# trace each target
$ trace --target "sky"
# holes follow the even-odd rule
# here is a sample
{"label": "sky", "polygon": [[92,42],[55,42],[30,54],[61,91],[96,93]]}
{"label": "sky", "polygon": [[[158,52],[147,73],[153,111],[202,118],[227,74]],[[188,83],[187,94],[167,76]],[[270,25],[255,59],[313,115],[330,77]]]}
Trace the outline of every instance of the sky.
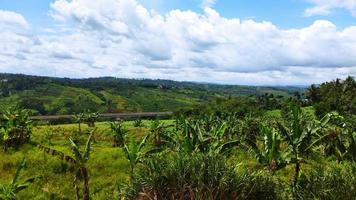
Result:
{"label": "sky", "polygon": [[145,78],[247,85],[307,85],[356,75],[356,0],[173,0],[0,0],[0,72],[75,78],[110,76],[125,78]]}

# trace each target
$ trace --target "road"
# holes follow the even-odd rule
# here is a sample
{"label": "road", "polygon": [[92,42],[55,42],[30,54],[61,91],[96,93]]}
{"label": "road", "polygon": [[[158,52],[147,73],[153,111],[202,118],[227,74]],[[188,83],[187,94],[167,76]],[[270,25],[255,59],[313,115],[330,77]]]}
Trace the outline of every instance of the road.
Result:
{"label": "road", "polygon": [[[133,118],[148,117],[152,117],[169,116],[173,115],[173,112],[141,112],[137,113],[109,113],[99,114],[99,118]],[[74,117],[76,115],[48,115],[46,116],[31,116],[30,119],[35,120],[47,120],[66,119],[70,119]]]}

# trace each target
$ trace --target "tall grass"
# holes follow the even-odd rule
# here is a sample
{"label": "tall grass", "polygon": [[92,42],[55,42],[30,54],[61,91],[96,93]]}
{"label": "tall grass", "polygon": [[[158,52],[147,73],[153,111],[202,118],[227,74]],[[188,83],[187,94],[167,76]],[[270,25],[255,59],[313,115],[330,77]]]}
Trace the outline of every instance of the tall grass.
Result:
{"label": "tall grass", "polygon": [[251,173],[243,171],[237,171],[234,166],[229,165],[225,157],[217,154],[210,154],[196,153],[192,154],[165,152],[165,153],[153,156],[145,161],[143,165],[136,171],[134,182],[131,182],[124,194],[125,198],[132,199],[211,199],[276,199],[277,195],[275,189],[275,185],[270,177],[263,173]]}
{"label": "tall grass", "polygon": [[356,199],[356,167],[355,163],[347,162],[340,164],[330,162],[328,166],[321,166],[317,167],[310,173],[301,175],[298,187],[298,191],[297,193],[299,199],[309,199],[332,200],[352,200]]}

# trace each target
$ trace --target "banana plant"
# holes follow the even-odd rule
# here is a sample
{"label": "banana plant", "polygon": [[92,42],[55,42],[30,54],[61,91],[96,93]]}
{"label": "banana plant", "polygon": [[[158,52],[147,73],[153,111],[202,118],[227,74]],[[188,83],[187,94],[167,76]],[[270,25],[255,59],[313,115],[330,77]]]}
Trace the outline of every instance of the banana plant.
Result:
{"label": "banana plant", "polygon": [[325,149],[324,152],[328,155],[332,155],[336,156],[336,157],[339,163],[340,162],[344,160],[356,161],[356,133],[351,130],[342,129],[342,128],[333,126],[335,127],[333,127],[329,129],[330,133],[329,135],[324,142]]}
{"label": "banana plant", "polygon": [[[277,122],[278,127],[279,131],[284,138],[284,139],[288,144],[292,155],[291,162],[295,164],[295,173],[293,182],[293,186],[296,187],[298,182],[298,178],[300,173],[300,166],[301,160],[303,155],[307,155],[310,150],[324,138],[328,135],[320,135],[319,131],[327,125],[331,118],[333,114],[328,114],[323,117],[320,121],[314,120],[310,120],[302,111],[301,107],[292,104],[290,107],[290,121],[288,121],[284,124]],[[312,139],[317,138],[316,141]]]}
{"label": "banana plant", "polygon": [[78,125],[78,133],[81,134],[81,124],[85,121],[86,117],[84,113],[81,113],[74,115],[74,120]]}
{"label": "banana plant", "polygon": [[166,138],[167,131],[166,131],[168,127],[171,127],[168,125],[164,125],[166,124],[162,123],[158,120],[154,120],[151,124],[150,128],[150,132],[152,136],[154,141],[154,145],[159,147],[160,146],[163,144],[167,143],[167,141],[163,139]]}
{"label": "banana plant", "polygon": [[282,144],[283,140],[277,131],[264,125],[261,125],[261,133],[263,136],[263,145],[261,149],[255,140],[247,140],[248,144],[249,143],[252,148],[259,163],[267,167],[268,170],[273,173],[278,170],[284,168],[290,161],[290,152],[285,149],[284,150],[281,146],[281,142]]}
{"label": "banana plant", "polygon": [[24,158],[21,162],[17,169],[15,174],[11,182],[12,183],[6,184],[8,185],[2,184],[0,184],[0,199],[9,200],[14,200],[18,199],[17,196],[18,192],[19,192],[26,189],[27,188],[35,181],[37,177],[34,177],[23,180],[20,180],[20,176],[21,172],[26,165],[26,159]]}
{"label": "banana plant", "polygon": [[110,123],[110,127],[113,132],[113,146],[116,147],[123,147],[125,142],[125,138],[128,132],[128,130],[124,128],[122,122],[120,121],[118,122],[112,122]]}
{"label": "banana plant", "polygon": [[[182,150],[188,153],[191,153],[198,150],[204,151],[208,149],[209,145],[209,144],[212,140],[212,138],[210,137],[204,137],[203,131],[198,123],[191,122],[187,120],[186,119],[183,123],[183,140],[180,146],[179,145],[179,150]],[[181,142],[177,142],[178,145]]]}
{"label": "banana plant", "polygon": [[84,119],[88,126],[89,127],[93,127],[91,128],[95,127],[95,123],[98,119],[99,118],[99,114],[98,112],[90,113],[92,112],[88,112],[84,114]]}
{"label": "banana plant", "polygon": [[4,150],[6,151],[9,147],[14,146],[18,147],[20,145],[25,143],[29,141],[31,136],[32,130],[32,122],[29,118],[29,112],[26,110],[19,109],[15,107],[10,107],[9,109],[5,110],[2,116],[3,125],[0,128],[0,132],[1,140],[4,145]]}
{"label": "banana plant", "polygon": [[82,195],[84,200],[89,200],[90,198],[89,187],[89,174],[86,165],[89,159],[91,150],[91,145],[93,136],[93,132],[91,132],[87,140],[84,151],[81,151],[77,144],[71,139],[69,139],[70,144],[70,148],[72,152],[73,156],[71,156],[67,155],[62,152],[40,145],[38,146],[39,148],[40,149],[46,153],[54,156],[58,156],[61,160],[65,161],[71,164],[75,167],[76,170],[73,184],[76,194],[76,196],[77,200],[79,200],[81,196],[80,194],[79,183],[78,185],[79,180],[83,180],[83,195]]}
{"label": "banana plant", "polygon": [[163,149],[156,148],[148,150],[145,151],[144,148],[146,145],[149,135],[146,135],[141,142],[137,142],[135,138],[130,138],[129,142],[126,145],[125,143],[123,149],[124,151],[126,159],[129,161],[131,170],[130,172],[131,178],[133,181],[134,170],[137,164],[142,162],[143,159],[149,155],[155,153],[159,152]]}
{"label": "banana plant", "polygon": [[77,195],[77,199],[79,199],[79,188],[77,183],[78,179],[82,178],[83,180],[83,198],[84,200],[88,200],[90,199],[89,186],[89,178],[88,171],[86,165],[87,161],[88,161],[90,156],[91,146],[93,134],[90,134],[86,143],[85,149],[82,153],[79,148],[75,142],[72,141],[74,140],[69,139],[70,141],[72,153],[74,156],[75,161],[76,159],[76,166],[77,170],[74,182],[74,187],[75,185]]}
{"label": "banana plant", "polygon": [[227,152],[240,143],[236,140],[226,141],[223,138],[228,125],[224,122],[218,125],[210,126],[209,129],[211,130],[206,130],[200,121],[184,120],[182,124],[182,134],[180,135],[176,134],[175,137],[171,137],[169,141],[173,144],[174,148],[178,151],[183,151],[189,154],[197,151],[205,153],[213,153],[211,152],[220,153],[225,153]]}
{"label": "banana plant", "polygon": [[356,133],[348,133],[343,136],[337,136],[334,141],[331,148],[333,148],[333,153],[337,158],[339,162],[343,160],[345,160],[356,161]]}

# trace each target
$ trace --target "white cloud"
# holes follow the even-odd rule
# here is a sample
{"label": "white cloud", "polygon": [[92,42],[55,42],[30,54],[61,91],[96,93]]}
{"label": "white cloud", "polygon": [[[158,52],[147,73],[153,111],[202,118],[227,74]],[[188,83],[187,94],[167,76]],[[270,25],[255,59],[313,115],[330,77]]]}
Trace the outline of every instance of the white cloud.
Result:
{"label": "white cloud", "polygon": [[313,4],[314,4],[314,6],[305,10],[305,14],[308,16],[317,15],[326,15],[330,14],[332,10],[336,8],[340,8],[348,10],[355,18],[356,16],[356,0],[306,0],[308,1]]}
{"label": "white cloud", "polygon": [[66,76],[73,77],[110,76],[137,78],[161,78],[179,80],[202,81],[225,83],[254,84],[306,84],[322,82],[333,78],[356,74],[356,27],[349,27],[339,31],[330,21],[316,21],[310,26],[299,29],[281,29],[270,22],[258,22],[251,20],[230,19],[220,16],[218,12],[206,6],[202,15],[191,11],[173,10],[164,15],[149,11],[134,0],[103,0],[99,1],[83,0],[57,0],[51,6],[51,14],[61,26],[42,35],[32,35],[30,30],[21,34],[13,30],[9,30],[0,33],[0,38],[5,38],[0,45],[0,72],[18,72],[34,74]]}
{"label": "white cloud", "polygon": [[209,7],[211,7],[218,1],[216,0],[202,0],[201,6],[204,8],[207,7],[211,8]]}
{"label": "white cloud", "polygon": [[29,26],[28,22],[25,20],[23,16],[14,12],[2,10],[0,8],[0,28],[3,29],[7,28],[7,29],[15,27],[22,28],[26,28],[26,30]]}

